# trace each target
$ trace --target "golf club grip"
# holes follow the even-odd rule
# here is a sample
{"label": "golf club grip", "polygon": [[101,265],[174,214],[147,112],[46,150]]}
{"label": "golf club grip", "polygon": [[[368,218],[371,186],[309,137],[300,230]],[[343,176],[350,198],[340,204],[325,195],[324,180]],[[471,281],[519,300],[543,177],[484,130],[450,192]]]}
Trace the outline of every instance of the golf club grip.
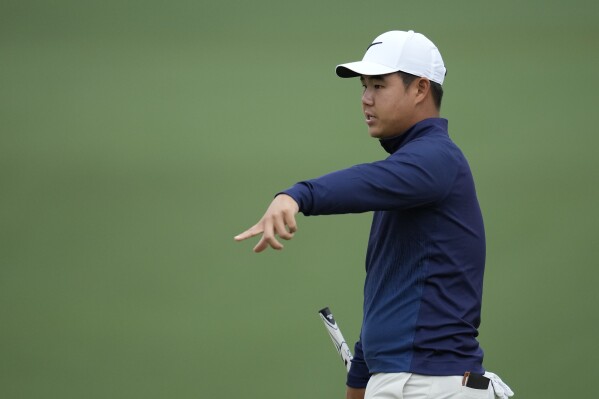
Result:
{"label": "golf club grip", "polygon": [[349,348],[329,308],[325,307],[318,312],[327,330],[335,347],[348,371],[349,372],[351,365],[351,361],[353,357]]}

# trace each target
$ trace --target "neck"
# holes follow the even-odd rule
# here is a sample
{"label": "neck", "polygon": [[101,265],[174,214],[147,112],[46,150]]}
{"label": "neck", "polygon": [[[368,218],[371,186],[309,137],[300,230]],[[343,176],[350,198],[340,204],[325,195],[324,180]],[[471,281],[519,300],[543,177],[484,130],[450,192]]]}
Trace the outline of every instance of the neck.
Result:
{"label": "neck", "polygon": [[415,115],[416,123],[425,119],[434,118],[440,118],[440,110],[431,102],[433,101],[429,99],[429,100],[421,104],[417,107],[415,111]]}
{"label": "neck", "polygon": [[432,131],[442,131],[447,134],[448,123],[446,119],[431,117],[418,122],[411,127],[406,131],[396,136],[380,139],[378,140],[382,146],[388,153],[392,154],[405,144],[415,138]]}

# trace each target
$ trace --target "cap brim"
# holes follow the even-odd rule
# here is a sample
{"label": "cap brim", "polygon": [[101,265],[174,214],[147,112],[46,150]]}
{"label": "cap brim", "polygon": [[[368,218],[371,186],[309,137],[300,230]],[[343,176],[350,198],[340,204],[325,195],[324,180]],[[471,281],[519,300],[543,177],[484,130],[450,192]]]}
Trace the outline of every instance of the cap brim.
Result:
{"label": "cap brim", "polygon": [[363,61],[359,61],[355,62],[338,65],[336,68],[336,73],[339,77],[344,78],[350,78],[359,76],[364,75],[374,76],[379,75],[383,75],[399,71],[398,70],[390,67],[375,63]]}

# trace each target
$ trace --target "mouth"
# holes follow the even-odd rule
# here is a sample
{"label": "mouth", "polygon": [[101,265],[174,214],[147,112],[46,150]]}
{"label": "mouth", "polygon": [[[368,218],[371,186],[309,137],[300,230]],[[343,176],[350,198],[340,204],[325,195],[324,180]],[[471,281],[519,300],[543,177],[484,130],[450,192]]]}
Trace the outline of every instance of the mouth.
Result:
{"label": "mouth", "polygon": [[367,125],[370,126],[373,124],[376,118],[374,115],[369,112],[365,112],[364,114],[365,116],[365,120]]}

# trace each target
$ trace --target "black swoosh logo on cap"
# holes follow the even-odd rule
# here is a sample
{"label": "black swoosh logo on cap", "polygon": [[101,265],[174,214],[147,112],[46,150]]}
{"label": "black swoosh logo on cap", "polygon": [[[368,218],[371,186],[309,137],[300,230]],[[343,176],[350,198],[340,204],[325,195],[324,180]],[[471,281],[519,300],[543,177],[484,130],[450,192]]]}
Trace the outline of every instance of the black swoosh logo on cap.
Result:
{"label": "black swoosh logo on cap", "polygon": [[372,44],[368,46],[367,50],[367,52],[369,48],[373,46],[378,44],[382,44],[384,42],[373,42]]}

